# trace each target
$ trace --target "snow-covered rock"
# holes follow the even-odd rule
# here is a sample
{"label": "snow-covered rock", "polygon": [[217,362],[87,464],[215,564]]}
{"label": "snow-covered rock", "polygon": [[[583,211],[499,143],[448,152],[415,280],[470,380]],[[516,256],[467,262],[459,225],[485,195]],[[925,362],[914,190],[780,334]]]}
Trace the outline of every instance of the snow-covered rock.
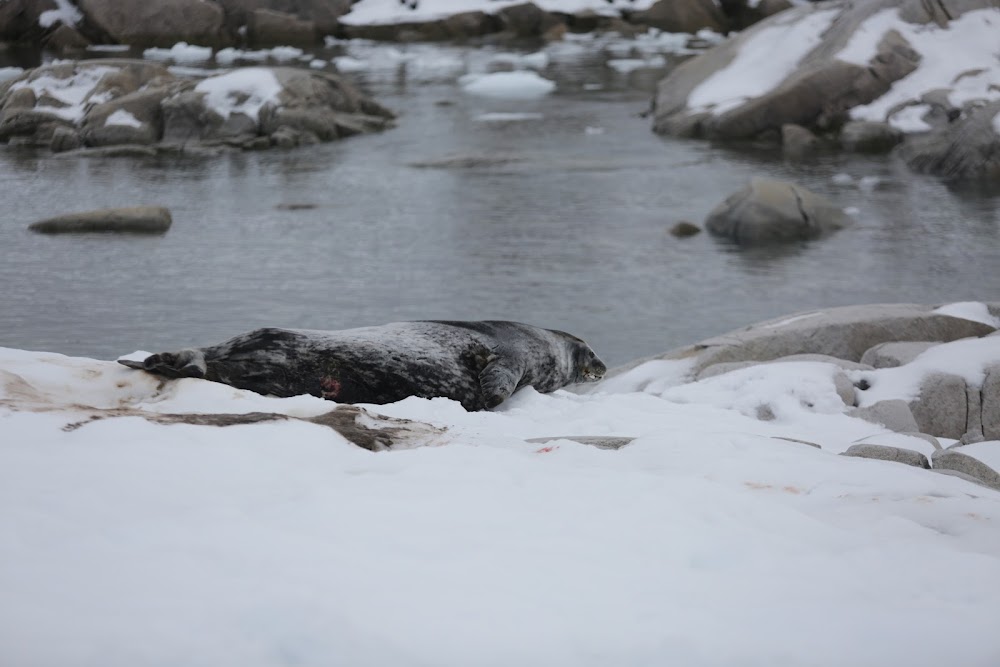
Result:
{"label": "snow-covered rock", "polygon": [[[392,114],[334,74],[312,70],[280,67],[243,68],[193,79],[175,74],[161,66],[144,61],[120,60],[95,60],[45,66],[24,73],[0,89],[0,140],[33,145],[48,145],[58,152],[79,145],[90,147],[149,145],[175,151],[169,145],[214,142],[249,148],[328,141],[348,135],[385,128]],[[281,141],[271,139],[280,128]]]}
{"label": "snow-covered rock", "polygon": [[[994,56],[1000,11],[993,0],[946,1],[947,9],[902,0],[874,0],[862,3],[839,1],[798,6],[762,21],[732,39],[679,66],[661,82],[657,93],[654,128],[657,132],[686,136],[739,139],[775,134],[784,123],[795,123],[821,130],[834,130],[848,120],[888,123],[905,133],[930,129],[924,117],[936,107],[944,107],[938,118],[945,127],[953,111],[1000,98],[1000,65]],[[987,113],[988,119],[975,121],[965,133],[974,133],[978,139],[948,164],[926,169],[964,177],[970,172],[987,171],[989,149],[982,130],[993,118]],[[963,133],[954,129],[947,137],[946,142]],[[937,151],[945,162],[946,147]],[[964,166],[967,160],[977,166]]]}
{"label": "snow-covered rock", "polygon": [[908,449],[886,445],[865,443],[852,445],[842,455],[847,456],[891,461],[920,468],[929,469],[930,465],[927,458],[924,454]]}
{"label": "snow-covered rock", "polygon": [[1000,490],[1000,441],[994,441],[981,442],[947,449],[935,452],[932,458],[933,468],[954,471],[970,476],[988,487]]}

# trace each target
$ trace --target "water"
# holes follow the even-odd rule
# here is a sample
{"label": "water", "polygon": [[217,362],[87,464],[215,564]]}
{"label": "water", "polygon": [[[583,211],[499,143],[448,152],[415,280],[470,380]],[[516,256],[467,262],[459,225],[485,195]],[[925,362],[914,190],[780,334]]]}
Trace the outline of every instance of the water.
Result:
{"label": "water", "polygon": [[[951,191],[935,179],[912,175],[889,157],[828,156],[806,164],[788,164],[772,153],[723,149],[706,143],[658,138],[642,116],[658,72],[616,73],[597,48],[555,53],[546,75],[559,80],[560,92],[539,101],[493,101],[464,95],[455,83],[457,73],[482,65],[484,52],[413,46],[422,58],[362,75],[365,86],[400,115],[396,130],[288,152],[239,153],[200,159],[82,159],[0,148],[0,188],[6,205],[0,231],[0,345],[109,359],[137,349],[155,351],[211,343],[263,325],[332,329],[411,319],[513,319],[566,330],[587,339],[611,366],[774,316],[812,308],[860,303],[1000,300],[1000,201],[987,193]],[[679,241],[666,232],[678,220],[702,221],[710,209],[753,176],[787,178],[858,210],[855,225],[827,238],[772,250],[738,251],[704,234]],[[25,228],[35,220],[76,210],[145,204],[168,206],[175,225],[162,237],[34,235]],[[484,122],[476,118],[490,112],[530,112],[543,117],[519,122]],[[837,173],[880,178],[872,190],[835,184]],[[288,203],[314,207],[287,211]]]}

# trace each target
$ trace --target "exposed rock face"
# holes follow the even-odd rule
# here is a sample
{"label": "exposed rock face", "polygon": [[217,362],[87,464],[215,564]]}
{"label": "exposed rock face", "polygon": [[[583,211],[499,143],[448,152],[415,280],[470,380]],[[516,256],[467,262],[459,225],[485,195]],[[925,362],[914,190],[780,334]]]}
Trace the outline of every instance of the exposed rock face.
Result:
{"label": "exposed rock face", "polygon": [[853,416],[875,424],[880,424],[893,431],[901,433],[919,432],[920,428],[915,419],[908,403],[900,399],[891,399],[878,402],[864,408],[856,408],[847,413]]}
{"label": "exposed rock face", "polygon": [[251,44],[258,45],[271,45],[284,44],[297,45],[310,44],[317,41],[317,28],[313,21],[300,19],[294,15],[267,9],[257,9],[250,14],[248,25],[248,38]]}
{"label": "exposed rock face", "polygon": [[205,45],[227,44],[229,40],[222,30],[224,17],[223,9],[217,3],[200,0],[159,0],[152,2],[145,0],[78,0],[77,5],[84,14],[88,23],[116,42],[136,45],[169,46],[179,41]]}
{"label": "exposed rock face", "polygon": [[892,341],[917,341],[936,340],[947,342],[963,338],[987,336],[997,330],[991,325],[934,312],[936,306],[911,304],[875,304],[859,306],[851,306],[806,312],[762,322],[659,355],[634,362],[609,373],[609,377],[653,359],[693,359],[689,373],[693,376],[709,366],[723,362],[764,361],[801,354],[822,354],[850,361],[859,361],[866,351],[879,344]]}
{"label": "exposed rock face", "polygon": [[968,422],[968,406],[965,380],[959,376],[942,373],[934,373],[925,377],[920,389],[919,397],[910,403],[910,408],[921,432],[929,433],[939,437],[960,438],[966,433]]}
{"label": "exposed rock face", "polygon": [[50,234],[67,233],[107,232],[124,233],[159,234],[166,232],[173,222],[168,209],[160,207],[145,207],[138,207],[98,210],[66,215],[48,219],[31,224],[28,229],[36,232]]}
{"label": "exposed rock face", "polygon": [[809,156],[815,153],[819,147],[820,143],[818,138],[808,129],[798,125],[792,124],[786,124],[781,127],[781,140],[783,153],[788,157],[795,159],[801,159]]}
{"label": "exposed rock face", "polygon": [[[254,150],[273,145],[284,147],[332,140],[354,134],[382,129],[389,124],[392,114],[333,73],[282,67],[244,68],[196,81],[173,75],[166,68],[145,61],[99,60],[46,66],[28,72],[0,87],[0,141],[50,147],[57,152],[79,148],[142,147],[175,151],[176,145],[217,144]],[[62,91],[71,83],[82,99],[66,97]]]}
{"label": "exposed rock face", "polygon": [[712,0],[660,0],[647,10],[632,13],[628,16],[630,21],[647,25],[669,32],[680,32],[693,33],[705,28],[722,33],[728,30],[729,22],[718,5]]}
{"label": "exposed rock face", "polygon": [[990,460],[1000,460],[1000,441],[990,441],[935,452],[932,458],[932,463],[935,469],[954,471],[967,476],[988,487],[1000,490],[1000,472],[993,466],[987,463],[982,459],[989,456]]}
{"label": "exposed rock face", "polygon": [[[258,10],[266,10],[279,13],[303,22],[311,23],[320,35],[331,34],[338,28],[338,18],[350,10],[351,0],[216,0],[225,10],[225,27],[230,34],[236,35],[240,27],[249,25],[254,12]],[[278,43],[260,42],[260,45],[276,45]]]}
{"label": "exposed rock face", "polygon": [[782,181],[754,178],[748,186],[728,197],[711,212],[705,222],[705,226],[711,233],[728,238],[741,245],[749,245],[810,239],[843,227],[850,223],[848,216],[826,199],[794,184]]}
{"label": "exposed rock face", "polygon": [[843,454],[845,456],[866,458],[896,462],[920,468],[929,469],[930,465],[925,455],[912,450],[891,446],[865,443],[850,446]]}
{"label": "exposed rock face", "polygon": [[1000,121],[995,120],[1000,116],[1000,100],[972,110],[954,123],[927,134],[910,137],[900,148],[900,154],[910,167],[917,172],[933,174],[951,180],[971,180],[1000,181]]}

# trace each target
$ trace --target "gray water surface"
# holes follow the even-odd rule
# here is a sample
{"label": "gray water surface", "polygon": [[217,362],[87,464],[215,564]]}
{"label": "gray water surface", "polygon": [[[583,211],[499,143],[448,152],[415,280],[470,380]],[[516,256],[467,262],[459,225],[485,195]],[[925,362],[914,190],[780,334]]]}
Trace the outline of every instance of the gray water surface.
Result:
{"label": "gray water surface", "polygon": [[[103,159],[54,156],[0,147],[0,190],[5,204],[0,231],[0,345],[109,359],[137,349],[156,351],[215,342],[260,325],[334,329],[411,319],[511,319],[567,330],[586,339],[611,366],[770,317],[810,308],[877,302],[1000,300],[1000,200],[982,193],[951,191],[935,179],[912,175],[889,157],[828,156],[805,164],[786,163],[774,154],[723,149],[706,143],[658,138],[642,117],[656,73],[616,74],[597,57],[554,64],[544,73],[561,84],[557,93],[536,101],[499,101],[467,96],[449,76],[412,81],[401,71],[362,74],[362,81],[380,101],[399,112],[398,127],[387,132],[291,151],[228,154],[211,158]],[[666,231],[679,220],[702,221],[711,208],[755,175],[791,179],[856,211],[856,225],[824,239],[773,250],[738,251],[704,234],[680,241]],[[169,206],[175,223],[165,236],[41,236],[25,230],[31,221],[72,211],[131,205]],[[484,112],[541,113],[541,119],[507,122],[477,121]],[[875,188],[837,185],[832,177],[838,173],[879,178]],[[314,207],[289,211],[288,203]]]}

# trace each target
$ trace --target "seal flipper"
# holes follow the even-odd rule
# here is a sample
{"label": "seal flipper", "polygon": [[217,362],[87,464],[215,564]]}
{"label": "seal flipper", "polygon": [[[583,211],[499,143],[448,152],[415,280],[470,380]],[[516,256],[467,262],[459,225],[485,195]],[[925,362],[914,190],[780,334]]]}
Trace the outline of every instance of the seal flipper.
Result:
{"label": "seal flipper", "polygon": [[510,363],[511,359],[504,355],[492,354],[479,376],[480,385],[483,395],[484,403],[487,408],[495,407],[511,396],[518,386],[523,376],[522,370],[513,367]]}
{"label": "seal flipper", "polygon": [[162,353],[151,355],[141,362],[129,360],[117,360],[122,364],[128,367],[144,370],[151,373],[172,378],[192,377],[197,378],[205,378],[207,371],[207,366],[202,351],[194,349],[189,349],[174,353]]}

